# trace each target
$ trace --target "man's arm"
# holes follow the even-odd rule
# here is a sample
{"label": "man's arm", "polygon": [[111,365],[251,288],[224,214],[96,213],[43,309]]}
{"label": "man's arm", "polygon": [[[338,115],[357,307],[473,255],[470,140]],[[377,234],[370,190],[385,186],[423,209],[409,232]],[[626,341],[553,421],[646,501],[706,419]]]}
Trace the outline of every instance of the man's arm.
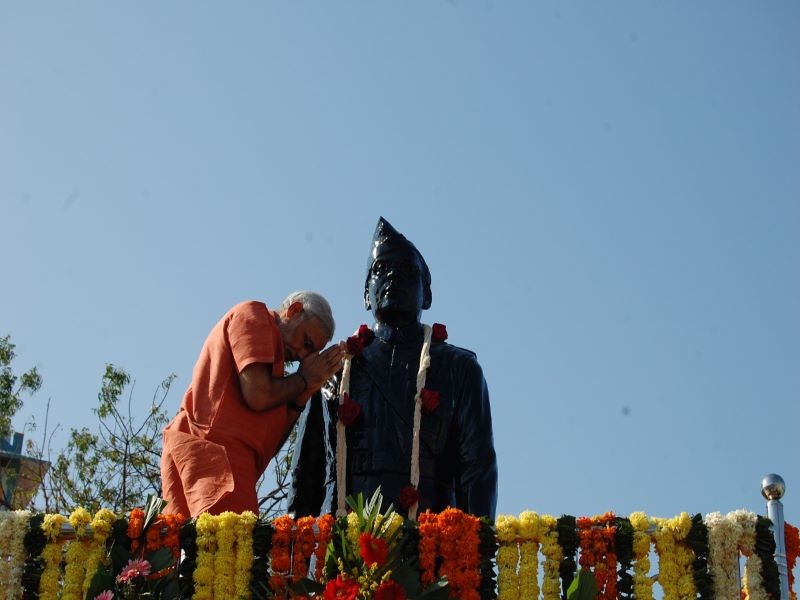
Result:
{"label": "man's arm", "polygon": [[[243,399],[250,409],[261,412],[287,404],[296,408],[295,413],[301,411],[312,394],[320,389],[323,384],[341,367],[342,351],[340,346],[334,345],[319,353],[313,353],[301,361],[298,372],[287,377],[272,377],[269,365],[261,363],[254,363],[245,367],[239,376]],[[296,422],[297,413],[293,417]]]}

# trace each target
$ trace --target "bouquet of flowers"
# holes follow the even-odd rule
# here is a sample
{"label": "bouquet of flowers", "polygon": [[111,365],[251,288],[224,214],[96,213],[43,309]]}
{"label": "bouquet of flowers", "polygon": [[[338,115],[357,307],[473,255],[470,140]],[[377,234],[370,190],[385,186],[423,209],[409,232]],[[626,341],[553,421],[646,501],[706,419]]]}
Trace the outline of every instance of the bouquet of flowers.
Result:
{"label": "bouquet of flowers", "polygon": [[356,498],[348,497],[347,504],[351,510],[347,516],[338,519],[333,527],[325,558],[324,576],[322,583],[306,579],[295,584],[294,591],[331,600],[446,600],[448,596],[448,585],[446,579],[440,579],[423,590],[420,580],[420,571],[417,558],[419,534],[414,522],[405,520],[393,510],[391,504],[385,512],[381,512],[383,498],[379,488],[366,503],[360,493]]}

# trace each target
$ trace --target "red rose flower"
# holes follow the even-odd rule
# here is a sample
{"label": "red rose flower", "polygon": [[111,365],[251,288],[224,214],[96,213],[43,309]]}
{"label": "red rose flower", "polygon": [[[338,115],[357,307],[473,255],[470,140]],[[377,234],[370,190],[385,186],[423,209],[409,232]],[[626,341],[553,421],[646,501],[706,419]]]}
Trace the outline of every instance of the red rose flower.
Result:
{"label": "red rose flower", "polygon": [[407,510],[415,503],[419,501],[419,494],[417,490],[414,486],[409,485],[403,488],[400,493],[399,502],[400,506]]}
{"label": "red rose flower", "polygon": [[362,339],[357,336],[359,335],[354,335],[347,338],[346,343],[346,352],[353,356],[360,355],[363,351],[363,347],[364,347]]}
{"label": "red rose flower", "polygon": [[439,406],[440,392],[429,390],[424,387],[421,391],[421,401],[424,412],[430,413],[436,410]]}
{"label": "red rose flower", "polygon": [[376,589],[374,598],[377,600],[406,600],[406,594],[404,588],[394,580],[388,580],[390,581],[385,581]]}
{"label": "red rose flower", "polygon": [[361,533],[359,537],[360,549],[360,555],[366,565],[371,565],[376,564],[381,567],[386,561],[388,550],[385,540],[374,536],[369,533]]}
{"label": "red rose flower", "polygon": [[444,342],[448,337],[446,326],[443,324],[438,323],[434,323],[432,327],[432,340],[436,342]]}
{"label": "red rose flower", "polygon": [[351,400],[349,394],[345,393],[344,396],[344,402],[338,406],[338,418],[345,426],[349,426],[357,419],[361,412],[362,408],[358,402]]}
{"label": "red rose flower", "polygon": [[354,580],[350,579],[344,580],[340,574],[336,579],[328,582],[324,589],[324,600],[356,600],[359,590],[359,584]]}
{"label": "red rose flower", "polygon": [[356,335],[362,342],[364,347],[368,346],[374,341],[375,335],[373,331],[365,324],[362,324],[359,328]]}

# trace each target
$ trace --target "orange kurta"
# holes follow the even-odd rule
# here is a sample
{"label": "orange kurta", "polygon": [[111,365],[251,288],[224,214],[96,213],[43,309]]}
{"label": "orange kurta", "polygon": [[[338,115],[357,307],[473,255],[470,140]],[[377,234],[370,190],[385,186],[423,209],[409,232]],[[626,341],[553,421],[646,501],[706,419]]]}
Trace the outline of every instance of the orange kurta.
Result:
{"label": "orange kurta", "polygon": [[206,511],[217,514],[226,510],[258,512],[256,482],[278,449],[286,425],[287,409],[285,405],[262,412],[252,411],[243,400],[238,376],[246,366],[255,363],[270,364],[272,377],[282,377],[284,368],[284,349],[274,315],[262,302],[250,301],[235,306],[215,325],[204,344],[194,369],[191,384],[185,395],[179,412],[164,430],[161,466],[163,495],[168,502],[166,512],[195,516]]}

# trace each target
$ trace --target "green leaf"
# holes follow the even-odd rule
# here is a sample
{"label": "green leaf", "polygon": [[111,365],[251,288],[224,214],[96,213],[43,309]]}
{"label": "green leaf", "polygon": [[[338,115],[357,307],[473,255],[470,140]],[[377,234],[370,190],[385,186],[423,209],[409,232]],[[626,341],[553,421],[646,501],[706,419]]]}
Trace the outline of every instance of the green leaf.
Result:
{"label": "green leaf", "polygon": [[170,549],[166,548],[161,548],[151,553],[146,557],[153,571],[160,571],[174,564],[174,557]]}
{"label": "green leaf", "polygon": [[573,580],[567,591],[567,600],[594,600],[598,593],[596,581],[593,574],[589,571],[582,569],[577,571],[577,575]]}
{"label": "green leaf", "polygon": [[305,578],[296,582],[290,586],[290,590],[298,594],[306,595],[323,593],[325,587],[320,583],[307,578]]}
{"label": "green leaf", "polygon": [[446,579],[442,578],[432,584],[427,588],[420,595],[413,598],[410,600],[447,600],[449,595],[448,585],[449,585]]}
{"label": "green leaf", "polygon": [[167,502],[157,496],[149,495],[147,498],[144,511],[145,515],[143,526],[143,531],[146,531],[152,522],[162,511]]}
{"label": "green leaf", "polygon": [[106,590],[113,590],[115,581],[113,574],[109,572],[106,566],[101,564],[98,568],[92,580],[86,596],[88,598],[93,598]]}

